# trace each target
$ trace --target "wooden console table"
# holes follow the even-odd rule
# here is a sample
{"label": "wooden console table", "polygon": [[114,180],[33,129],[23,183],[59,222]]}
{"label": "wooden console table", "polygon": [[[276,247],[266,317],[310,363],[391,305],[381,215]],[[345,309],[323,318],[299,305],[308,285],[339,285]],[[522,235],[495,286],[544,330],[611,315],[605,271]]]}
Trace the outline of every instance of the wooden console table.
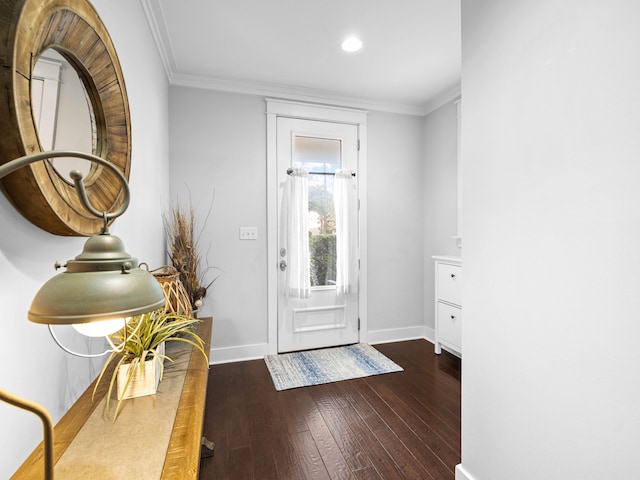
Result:
{"label": "wooden console table", "polygon": [[[181,342],[169,342],[167,353],[175,362],[165,362],[164,376],[156,394],[124,401],[117,419],[113,422],[116,399],[111,400],[109,411],[104,408],[112,368],[106,372],[93,400],[92,395],[95,382],[91,384],[78,400],[54,427],[54,476],[65,480],[93,478],[104,480],[131,478],[185,480],[198,478],[202,430],[208,373],[208,365],[200,352]],[[43,451],[41,443],[16,472],[12,479],[43,479]],[[198,333],[204,341],[206,353],[210,351],[212,318],[203,318],[198,327]]]}

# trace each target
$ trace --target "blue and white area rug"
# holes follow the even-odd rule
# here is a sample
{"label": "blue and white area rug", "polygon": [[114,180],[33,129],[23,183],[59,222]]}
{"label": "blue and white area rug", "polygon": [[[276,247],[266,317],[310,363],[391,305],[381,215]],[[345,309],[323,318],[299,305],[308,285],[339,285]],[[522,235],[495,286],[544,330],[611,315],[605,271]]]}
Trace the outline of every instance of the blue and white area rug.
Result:
{"label": "blue and white area rug", "polygon": [[300,387],[327,383],[387,373],[403,371],[403,369],[374,348],[367,344],[356,344],[347,346],[275,355],[265,355],[265,361],[277,391]]}

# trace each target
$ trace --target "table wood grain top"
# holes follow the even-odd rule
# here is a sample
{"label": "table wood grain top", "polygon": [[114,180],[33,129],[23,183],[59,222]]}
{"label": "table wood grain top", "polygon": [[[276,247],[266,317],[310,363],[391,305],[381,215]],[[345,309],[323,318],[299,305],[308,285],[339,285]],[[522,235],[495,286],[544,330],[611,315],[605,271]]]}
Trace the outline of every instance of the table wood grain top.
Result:
{"label": "table wood grain top", "polygon": [[[197,479],[208,373],[208,363],[198,351],[181,342],[174,342],[177,348],[176,355],[183,357],[176,365],[166,364],[165,375],[171,375],[171,381],[163,387],[182,390],[169,392],[165,395],[179,395],[175,402],[161,410],[164,398],[156,397],[162,394],[162,381],[157,394],[147,397],[140,397],[131,403],[129,414],[139,422],[112,420],[112,416],[95,409],[103,410],[105,397],[113,367],[110,366],[92,399],[95,380],[54,427],[54,462],[59,470],[65,467],[65,477],[69,476],[67,469],[73,469],[73,455],[78,456],[78,452],[92,452],[86,438],[95,436],[96,430],[108,432],[110,442],[130,442],[137,451],[156,449],[155,456],[138,455],[143,463],[151,458],[164,463],[156,466],[162,480],[176,480]],[[12,479],[30,479],[43,478],[43,451],[41,443],[17,470]],[[160,417],[170,423],[165,429],[170,436],[160,435],[157,439],[144,435],[144,421],[156,421]],[[198,327],[198,333],[203,340],[205,352],[210,352],[212,325],[212,318],[203,318]],[[109,459],[109,451],[104,451],[104,441],[100,451],[94,453],[105,459]],[[100,473],[96,471],[92,478],[100,478]],[[115,406],[116,401],[112,399],[111,412]],[[93,428],[91,435],[87,434],[87,428]],[[148,412],[157,406],[158,412]],[[114,458],[114,463],[123,460]],[[135,470],[136,465],[127,465]],[[105,479],[110,474],[105,471]],[[188,349],[183,353],[180,349]]]}

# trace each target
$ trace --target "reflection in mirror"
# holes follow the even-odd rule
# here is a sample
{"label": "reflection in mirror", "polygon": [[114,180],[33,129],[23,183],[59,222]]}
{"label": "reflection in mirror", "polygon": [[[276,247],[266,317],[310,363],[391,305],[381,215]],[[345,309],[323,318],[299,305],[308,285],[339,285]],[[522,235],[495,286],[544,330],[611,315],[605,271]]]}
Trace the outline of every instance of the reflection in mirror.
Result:
{"label": "reflection in mirror", "polygon": [[[48,48],[39,58],[35,66],[31,84],[32,111],[42,150],[72,150],[94,154],[97,140],[94,113],[84,85],[72,65],[54,49]],[[51,161],[57,173],[68,182],[73,183],[68,173],[72,170],[79,170],[86,179],[92,167],[91,163],[75,158],[56,158]]]}

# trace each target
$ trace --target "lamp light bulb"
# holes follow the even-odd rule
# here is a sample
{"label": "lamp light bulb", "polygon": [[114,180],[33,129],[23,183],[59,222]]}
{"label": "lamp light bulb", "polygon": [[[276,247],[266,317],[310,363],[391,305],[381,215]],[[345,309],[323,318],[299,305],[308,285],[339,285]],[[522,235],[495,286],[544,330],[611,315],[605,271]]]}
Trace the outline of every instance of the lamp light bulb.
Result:
{"label": "lamp light bulb", "polygon": [[115,319],[79,324],[72,324],[72,327],[78,332],[83,335],[91,337],[104,337],[112,334],[124,328],[130,319],[131,318],[118,318],[120,319]]}

